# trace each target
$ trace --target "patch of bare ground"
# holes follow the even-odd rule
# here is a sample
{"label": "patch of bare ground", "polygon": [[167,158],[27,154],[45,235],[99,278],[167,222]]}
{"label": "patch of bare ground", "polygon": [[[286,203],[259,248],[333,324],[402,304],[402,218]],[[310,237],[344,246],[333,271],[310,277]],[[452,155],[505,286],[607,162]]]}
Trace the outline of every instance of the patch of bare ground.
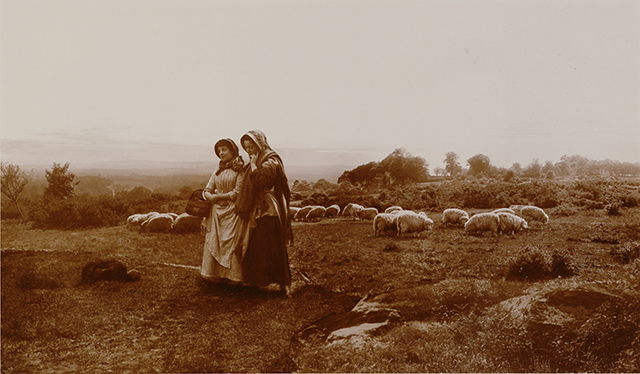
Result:
{"label": "patch of bare ground", "polygon": [[[567,368],[582,372],[598,361],[597,371],[639,371],[637,354],[639,317],[628,311],[638,305],[638,280],[640,265],[636,258],[626,263],[611,255],[613,248],[640,240],[640,210],[635,209],[614,217],[584,212],[570,217],[552,217],[548,225],[536,225],[514,236],[468,235],[459,227],[441,227],[439,213],[427,213],[436,223],[432,231],[397,240],[393,235],[374,237],[372,223],[341,218],[294,224],[295,243],[289,249],[293,283],[288,297],[279,297],[275,289],[253,294],[238,288],[201,282],[198,271],[204,242],[202,235],[142,234],[122,227],[77,231],[35,230],[19,223],[2,221],[1,359],[3,373],[44,372],[385,372],[552,371]],[[526,295],[531,286],[566,285],[577,286],[596,283],[604,286],[602,293],[620,296],[592,313],[592,318],[574,329],[560,330],[566,335],[554,335],[561,344],[542,347],[565,359],[551,362],[549,351],[530,351],[531,335],[519,334],[515,325],[507,325],[515,333],[505,334],[505,326],[486,314],[503,302]],[[534,248],[545,253],[561,252],[569,259],[576,274],[566,279],[506,280],[511,263],[524,248]],[[111,281],[78,285],[83,265],[101,259],[116,259],[142,274],[136,282]],[[596,356],[585,359],[567,343],[577,340],[586,351],[597,334],[609,339],[616,330],[626,346],[614,351],[598,348],[613,358],[606,364]],[[347,334],[359,316],[352,310],[365,296],[377,319],[363,318],[358,340]],[[605,323],[602,316],[608,313],[622,321]],[[383,312],[395,316],[384,327]]]}

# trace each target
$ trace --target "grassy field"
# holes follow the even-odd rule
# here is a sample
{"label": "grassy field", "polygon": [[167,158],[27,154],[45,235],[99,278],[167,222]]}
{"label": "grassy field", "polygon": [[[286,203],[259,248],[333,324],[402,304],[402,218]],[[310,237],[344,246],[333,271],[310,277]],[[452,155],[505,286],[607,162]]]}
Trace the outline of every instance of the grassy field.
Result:
{"label": "grassy field", "polygon": [[[371,221],[355,221],[342,218],[294,224],[295,243],[288,249],[294,279],[288,298],[279,297],[275,289],[255,294],[242,293],[237,289],[207,284],[198,278],[204,238],[199,234],[144,234],[118,227],[76,231],[36,230],[15,221],[2,221],[1,372],[7,373],[117,372],[122,373],[165,372],[436,372],[552,371],[570,368],[577,371],[640,371],[639,361],[623,356],[638,353],[640,317],[636,314],[624,318],[635,340],[616,351],[575,351],[564,345],[554,352],[531,351],[530,340],[486,326],[486,311],[500,302],[523,294],[528,287],[555,282],[599,282],[625,295],[625,308],[606,312],[613,318],[640,304],[640,260],[621,261],[615,250],[640,240],[640,209],[624,209],[621,216],[608,216],[602,211],[582,211],[569,217],[552,217],[547,225],[532,224],[529,229],[513,236],[469,235],[459,228],[441,228],[439,214],[427,213],[436,223],[433,231],[401,240],[391,236],[374,237]],[[294,336],[316,321],[346,312],[365,296],[383,296],[401,315],[402,323],[361,347],[326,344],[322,341],[299,344]],[[517,255],[532,248],[548,255],[562,254],[576,274],[568,279],[511,280],[508,276]],[[116,259],[143,274],[138,282],[106,282],[90,285],[79,285],[82,267],[90,261]],[[558,366],[548,358],[554,356],[566,357],[567,366]],[[597,325],[605,338],[607,325]]]}

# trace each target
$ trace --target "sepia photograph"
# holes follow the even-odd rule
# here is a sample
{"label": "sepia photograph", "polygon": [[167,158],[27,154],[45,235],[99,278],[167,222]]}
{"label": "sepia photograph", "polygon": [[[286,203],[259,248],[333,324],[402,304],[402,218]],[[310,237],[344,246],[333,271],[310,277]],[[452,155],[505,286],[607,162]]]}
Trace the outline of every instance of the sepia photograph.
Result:
{"label": "sepia photograph", "polygon": [[640,372],[640,2],[631,0],[0,0],[0,86],[1,230],[0,373],[335,373]]}

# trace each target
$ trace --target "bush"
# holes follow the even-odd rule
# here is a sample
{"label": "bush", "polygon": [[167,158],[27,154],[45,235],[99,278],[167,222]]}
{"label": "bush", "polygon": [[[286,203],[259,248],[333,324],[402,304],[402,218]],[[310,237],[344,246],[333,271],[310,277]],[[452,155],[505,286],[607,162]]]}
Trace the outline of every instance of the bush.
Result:
{"label": "bush", "polygon": [[571,258],[569,254],[565,252],[554,251],[550,253],[548,250],[542,250],[534,246],[528,245],[517,254],[511,260],[507,267],[506,278],[511,280],[534,281],[560,277],[568,277],[573,276],[575,272],[571,263]]}
{"label": "bush", "polygon": [[640,258],[640,243],[633,241],[634,242],[629,241],[619,245],[611,249],[610,254],[619,261],[626,264],[633,262],[636,259]]}

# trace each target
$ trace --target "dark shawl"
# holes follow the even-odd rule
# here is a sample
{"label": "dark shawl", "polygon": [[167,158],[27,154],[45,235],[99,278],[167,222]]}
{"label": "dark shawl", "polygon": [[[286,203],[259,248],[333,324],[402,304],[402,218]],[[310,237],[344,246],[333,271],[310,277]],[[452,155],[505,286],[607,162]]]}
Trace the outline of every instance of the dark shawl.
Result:
{"label": "dark shawl", "polygon": [[[245,174],[244,183],[237,202],[238,213],[243,217],[247,217],[254,209],[256,196],[255,191],[258,186],[263,187],[271,187],[262,180],[273,180],[273,184],[276,200],[278,204],[278,209],[281,213],[279,218],[285,235],[285,241],[288,245],[293,243],[293,236],[291,228],[291,219],[289,211],[290,196],[291,194],[281,157],[274,151],[270,147],[267,142],[266,137],[260,130],[251,130],[241,137],[241,144],[248,139],[255,143],[260,150],[256,162],[258,169],[252,173],[250,163],[245,168]],[[265,173],[267,171],[262,169],[263,163],[271,158],[277,159],[278,165],[274,171],[275,175],[264,175],[265,179],[260,177],[261,173]]]}

